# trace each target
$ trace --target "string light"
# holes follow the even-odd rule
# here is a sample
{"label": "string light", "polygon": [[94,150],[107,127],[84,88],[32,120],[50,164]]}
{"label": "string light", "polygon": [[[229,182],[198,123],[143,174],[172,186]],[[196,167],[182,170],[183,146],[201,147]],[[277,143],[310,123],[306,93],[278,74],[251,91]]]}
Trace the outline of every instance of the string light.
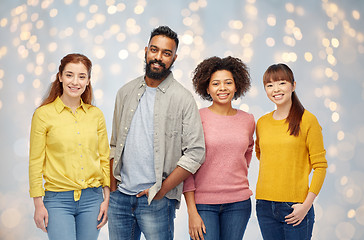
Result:
{"label": "string light", "polygon": [[[363,184],[364,166],[361,157],[364,153],[364,123],[354,117],[363,116],[364,86],[361,79],[364,74],[361,64],[364,60],[364,29],[361,23],[364,12],[364,7],[336,0],[324,0],[316,2],[276,3],[281,5],[268,7],[269,3],[254,0],[238,1],[189,0],[179,4],[179,10],[169,0],[158,3],[142,0],[119,3],[114,0],[107,0],[98,2],[86,0],[29,0],[17,5],[9,0],[0,3],[3,10],[0,19],[0,111],[1,138],[14,147],[2,146],[3,157],[12,160],[2,162],[6,170],[6,180],[15,183],[17,187],[0,190],[0,230],[3,239],[40,239],[45,236],[36,231],[32,220],[33,206],[27,192],[28,181],[18,177],[19,170],[26,177],[30,121],[35,108],[39,105],[50,84],[55,78],[60,58],[71,52],[81,52],[93,61],[92,83],[94,90],[95,104],[103,110],[110,133],[114,99],[117,88],[144,72],[144,51],[151,29],[159,25],[170,25],[179,35],[180,42],[177,60],[173,69],[175,78],[194,94],[198,107],[205,107],[210,104],[195,95],[191,82],[191,73],[198,63],[207,57],[232,55],[240,58],[249,66],[252,79],[252,88],[243,98],[233,101],[234,107],[252,113],[256,119],[274,108],[266,97],[261,81],[264,70],[273,62],[285,62],[293,68],[297,82],[297,92],[305,107],[316,115],[322,127],[329,166],[325,183],[316,204],[317,213],[313,239],[349,239],[364,235],[364,188]],[[182,199],[182,206],[176,219],[176,239],[188,239],[187,213]],[[253,157],[249,175],[251,187],[254,192],[258,169],[257,160]],[[260,238],[257,222],[252,220],[253,227],[246,229],[247,240]],[[108,239],[105,226],[101,231],[99,239]],[[355,90],[348,95],[349,86]]]}

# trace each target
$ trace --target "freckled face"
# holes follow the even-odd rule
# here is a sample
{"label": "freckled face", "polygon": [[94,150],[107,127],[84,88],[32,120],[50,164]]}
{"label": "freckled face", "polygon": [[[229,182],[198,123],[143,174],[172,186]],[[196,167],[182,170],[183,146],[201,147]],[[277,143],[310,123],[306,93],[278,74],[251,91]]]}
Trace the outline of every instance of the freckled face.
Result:
{"label": "freckled face", "polygon": [[235,81],[231,72],[226,70],[220,70],[215,72],[211,75],[211,76],[207,92],[212,97],[213,101],[213,103],[218,104],[231,104],[231,102],[233,98],[236,91]]}
{"label": "freckled face", "polygon": [[68,63],[61,74],[60,78],[59,78],[62,83],[63,88],[63,92],[62,96],[68,98],[80,98],[89,83],[89,78],[87,69],[84,64],[80,63]]}

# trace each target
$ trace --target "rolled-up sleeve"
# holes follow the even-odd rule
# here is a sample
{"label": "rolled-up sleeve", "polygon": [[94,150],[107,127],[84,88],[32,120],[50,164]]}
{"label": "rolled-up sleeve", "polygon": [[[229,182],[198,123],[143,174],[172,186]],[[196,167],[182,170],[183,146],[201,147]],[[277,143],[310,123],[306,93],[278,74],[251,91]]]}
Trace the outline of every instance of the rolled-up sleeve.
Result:
{"label": "rolled-up sleeve", "polygon": [[205,160],[205,144],[203,130],[199,112],[195,101],[191,95],[191,98],[187,98],[182,118],[182,155],[177,163],[177,165],[194,174]]}

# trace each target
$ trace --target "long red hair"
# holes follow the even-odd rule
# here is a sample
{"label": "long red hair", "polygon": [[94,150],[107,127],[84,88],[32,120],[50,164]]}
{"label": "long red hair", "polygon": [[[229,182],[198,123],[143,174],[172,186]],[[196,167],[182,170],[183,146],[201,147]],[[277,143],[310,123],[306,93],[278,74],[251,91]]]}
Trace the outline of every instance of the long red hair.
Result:
{"label": "long red hair", "polygon": [[[49,91],[48,95],[46,96],[40,105],[41,106],[48,104],[52,102],[58,97],[60,97],[63,93],[63,89],[62,82],[60,82],[60,76],[62,76],[64,70],[66,65],[69,63],[83,63],[86,68],[88,72],[88,78],[91,79],[91,75],[92,63],[89,58],[81,54],[76,53],[72,53],[67,55],[61,59],[58,72],[56,75],[56,78],[51,85]],[[92,90],[91,81],[90,81],[85,90],[81,96],[82,101],[87,104],[92,104],[93,97]]]}
{"label": "long red hair", "polygon": [[[300,123],[305,109],[298,98],[295,90],[291,95],[292,103],[287,119],[286,117],[286,122],[289,124],[288,129],[290,135],[297,136],[299,135],[300,127]],[[264,85],[272,81],[279,81],[284,79],[289,82],[293,85],[295,83],[293,72],[286,64],[280,63],[269,66],[263,77],[263,81]]]}

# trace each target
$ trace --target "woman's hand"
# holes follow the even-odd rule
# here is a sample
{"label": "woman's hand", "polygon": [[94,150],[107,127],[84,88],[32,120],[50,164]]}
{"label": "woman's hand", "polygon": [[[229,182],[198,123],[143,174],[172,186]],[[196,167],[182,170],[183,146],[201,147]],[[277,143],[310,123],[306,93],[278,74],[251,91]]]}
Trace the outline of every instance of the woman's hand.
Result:
{"label": "woman's hand", "polygon": [[42,198],[43,197],[36,197],[34,198],[33,199],[35,208],[34,217],[34,221],[37,227],[41,229],[42,231],[47,232],[46,228],[48,225],[48,212],[44,205]]}
{"label": "woman's hand", "polygon": [[107,222],[108,221],[108,217],[107,213],[108,209],[109,201],[104,200],[100,205],[100,211],[97,219],[99,222],[102,218],[102,221],[97,225],[97,229],[101,229]]}
{"label": "woman's hand", "polygon": [[293,224],[293,226],[296,226],[300,224],[307,214],[311,206],[306,206],[303,204],[300,203],[292,205],[293,211],[293,212],[285,217],[285,220],[287,224]]}
{"label": "woman's hand", "polygon": [[194,240],[204,240],[203,233],[207,234],[206,233],[206,228],[202,219],[198,213],[199,212],[196,212],[192,214],[189,214],[189,231],[190,237]]}
{"label": "woman's hand", "polygon": [[107,223],[108,219],[108,215],[107,215],[109,203],[110,197],[110,188],[106,186],[107,187],[103,187],[104,200],[100,205],[100,211],[97,219],[99,222],[102,218],[102,221],[97,225],[97,229],[100,229]]}
{"label": "woman's hand", "polygon": [[293,212],[285,217],[285,222],[288,224],[293,224],[293,226],[296,226],[300,224],[305,217],[312,206],[315,198],[316,198],[316,194],[309,192],[306,197],[305,201],[302,204],[300,203],[292,205],[293,211]]}

